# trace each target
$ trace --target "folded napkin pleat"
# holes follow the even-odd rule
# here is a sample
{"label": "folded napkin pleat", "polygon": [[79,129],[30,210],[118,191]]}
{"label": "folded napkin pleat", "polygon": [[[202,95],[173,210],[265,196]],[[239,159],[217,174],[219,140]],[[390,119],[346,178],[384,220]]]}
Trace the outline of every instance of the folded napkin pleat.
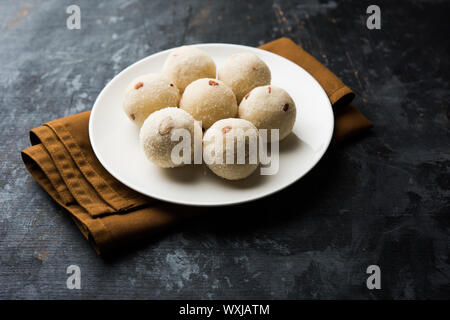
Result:
{"label": "folded napkin pleat", "polygon": [[43,179],[46,186],[45,189],[53,188],[58,199],[65,205],[76,202],[75,199],[70,192],[61,177],[50,155],[45,148],[41,144],[37,144],[23,151],[23,154],[30,158],[24,163],[27,165],[34,166],[28,168],[31,173],[35,175],[39,175],[38,178],[34,178],[39,181]]}
{"label": "folded napkin pleat", "polygon": [[[90,215],[95,216],[117,211],[106,203],[101,197],[99,193],[95,190],[88,179],[84,176],[67,149],[52,129],[47,126],[43,126],[32,131],[41,142],[40,146],[45,149],[50,156],[51,162],[44,163],[45,167],[55,167],[50,170],[59,172],[60,179],[57,181],[62,181],[76,202],[87,211]],[[52,184],[59,186],[55,180]]]}
{"label": "folded napkin pleat", "polygon": [[66,117],[64,121],[58,120],[50,122],[46,125],[57,135],[61,142],[69,153],[81,173],[90,184],[101,196],[105,202],[112,207],[114,211],[124,210],[141,205],[147,202],[146,198],[129,189],[123,187],[123,185],[111,176],[107,172],[98,161],[91,161],[96,158],[89,142],[88,130],[89,112]]}
{"label": "folded napkin pleat", "polygon": [[87,126],[89,119],[90,112],[86,112],[50,122],[40,127],[31,130],[32,143],[39,144],[46,149],[56,170],[70,193],[75,199],[90,215],[95,216],[131,209],[148,203],[149,199],[127,188],[111,176],[100,164],[96,159],[89,142],[89,138],[86,134],[88,130]]}
{"label": "folded napkin pleat", "polygon": [[101,253],[100,247],[106,247],[111,238],[107,229],[102,223],[101,219],[93,219],[84,208],[79,205],[72,196],[68,188],[63,189],[64,183],[57,172],[56,167],[52,168],[52,161],[50,156],[46,157],[47,152],[41,144],[37,144],[22,151],[22,158],[27,168],[34,178],[41,186],[57,203],[70,212],[72,217],[84,236],[89,239],[93,243],[97,253]]}
{"label": "folded napkin pleat", "polygon": [[[117,248],[157,234],[175,224],[200,213],[203,209],[169,204],[141,195],[124,185],[107,172],[96,157],[91,147],[88,130],[90,111],[51,121],[30,131],[30,138],[32,146],[22,151],[22,158],[31,175],[58,204],[67,210],[84,236],[89,239],[98,254],[114,252]],[[349,105],[354,96],[353,91],[349,88],[327,68],[288,38],[282,38],[264,45],[260,48],[279,54],[299,65],[311,74],[325,90],[333,107],[335,115],[335,123],[334,142],[344,141],[370,128],[373,124],[353,106]]]}
{"label": "folded napkin pleat", "polygon": [[130,211],[114,212],[114,214],[95,216],[91,213],[76,199],[61,177],[52,159],[42,144],[37,144],[22,151],[22,158],[27,168],[34,178],[41,186],[55,201],[69,212],[82,233],[92,244],[98,254],[108,253],[131,242],[156,234],[170,226],[195,214],[194,208],[186,208],[157,201],[149,198],[148,202]]}

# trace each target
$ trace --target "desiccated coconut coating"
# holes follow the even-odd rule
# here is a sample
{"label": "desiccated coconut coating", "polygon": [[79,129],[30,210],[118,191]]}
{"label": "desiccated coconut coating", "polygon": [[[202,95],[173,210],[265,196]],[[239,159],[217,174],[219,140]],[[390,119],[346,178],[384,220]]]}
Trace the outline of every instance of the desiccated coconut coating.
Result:
{"label": "desiccated coconut coating", "polygon": [[180,91],[180,93],[183,93],[186,87],[192,82],[201,78],[216,78],[216,66],[212,58],[205,52],[192,46],[183,46],[173,50],[167,58],[163,66],[163,73],[169,77],[176,85]]}
{"label": "desiccated coconut coating", "polygon": [[[198,139],[202,139],[202,130],[199,124],[190,114],[183,110],[178,108],[165,108],[152,113],[145,121],[140,131],[140,143],[148,159],[159,167],[168,168],[180,166],[184,164],[177,164],[172,161],[171,154],[174,147],[180,143],[181,139],[176,141],[171,141],[171,136],[175,129],[187,129],[191,138],[191,163],[194,163],[193,155],[194,149],[194,134],[199,135]],[[196,128],[194,133],[194,126]]]}
{"label": "desiccated coconut coating", "polygon": [[220,80],[208,78],[193,81],[185,90],[180,101],[180,107],[190,113],[196,120],[201,121],[203,128],[207,129],[215,122],[221,119],[235,117],[237,114],[238,105],[233,91]]}
{"label": "desiccated coconut coating", "polygon": [[[259,129],[279,129],[279,140],[284,139],[292,131],[296,117],[296,106],[293,100],[286,91],[276,86],[270,85],[255,88],[246,95],[239,106],[239,117],[247,120],[251,122]],[[268,137],[270,136],[268,131]]]}
{"label": "desiccated coconut coating", "polygon": [[136,78],[130,83],[125,92],[123,103],[123,108],[128,117],[137,125],[141,126],[147,117],[152,113],[157,110],[168,107],[177,107],[179,102],[180,96],[179,91],[175,84],[162,74],[153,73],[142,76]]}
{"label": "desiccated coconut coating", "polygon": [[219,68],[217,78],[221,80],[231,88],[235,94],[238,102],[239,103],[246,94],[256,87],[270,84],[271,80],[271,72],[267,65],[257,56],[251,53],[244,52],[240,53],[234,54],[227,59],[224,65]]}
{"label": "desiccated coconut coating", "polygon": [[[216,175],[229,180],[237,180],[246,178],[254,172],[257,168],[259,163],[258,158],[258,130],[251,122],[242,119],[230,118],[220,120],[213,124],[205,133],[203,139],[203,158],[207,165]],[[241,164],[237,164],[237,137],[240,136],[245,142],[245,163]],[[234,163],[226,163],[227,153],[234,156]],[[234,142],[227,145],[226,139],[234,139]],[[222,159],[222,164],[216,162],[217,158]],[[252,145],[251,140],[255,144],[253,149],[249,147]],[[253,150],[253,160],[250,154],[250,150]],[[222,145],[220,148],[220,139],[222,139]]]}

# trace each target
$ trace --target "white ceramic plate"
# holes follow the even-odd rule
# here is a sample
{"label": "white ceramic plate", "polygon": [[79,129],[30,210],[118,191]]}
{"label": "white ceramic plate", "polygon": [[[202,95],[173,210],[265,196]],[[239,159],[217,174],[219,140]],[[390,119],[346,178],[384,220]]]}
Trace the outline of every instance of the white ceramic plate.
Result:
{"label": "white ceramic plate", "polygon": [[330,103],[325,92],[313,77],[303,69],[285,58],[263,50],[240,45],[212,43],[194,45],[210,54],[219,67],[228,57],[237,52],[252,52],[261,58],[270,68],[272,75],[272,84],[283,88],[291,95],[297,106],[297,119],[292,133],[280,143],[280,162],[278,174],[272,175],[260,175],[259,169],[247,179],[236,181],[227,181],[216,176],[204,165],[193,165],[172,169],[160,169],[148,161],[140,147],[138,138],[139,130],[126,116],[122,109],[122,101],[125,88],[136,77],[147,73],[160,72],[165,60],[171,49],[154,54],[135,63],[124,70],[108,83],[96,100],[90,117],[89,132],[92,147],[101,164],[117,179],[134,190],[151,197],[178,204],[203,206],[215,206],[236,204],[261,198],[285,188],[299,179],[312,169],[321,158],[328,147],[333,133],[334,119]]}

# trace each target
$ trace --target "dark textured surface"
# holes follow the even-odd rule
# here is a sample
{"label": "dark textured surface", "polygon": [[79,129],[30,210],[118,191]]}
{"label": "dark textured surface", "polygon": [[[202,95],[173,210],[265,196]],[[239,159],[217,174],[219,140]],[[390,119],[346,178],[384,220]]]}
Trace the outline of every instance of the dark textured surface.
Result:
{"label": "dark textured surface", "polygon": [[[342,3],[311,1],[184,1],[65,1],[56,0],[43,2],[0,1],[0,103],[1,107],[0,236],[0,298],[155,298],[225,298],[344,298],[373,299],[450,298],[450,218],[449,33],[448,17],[450,6],[449,2],[411,2],[376,1],[382,11],[382,29],[371,31],[365,25],[367,3],[356,1]],[[226,208],[169,233],[159,240],[110,260],[99,258],[69,218],[32,179],[21,162],[20,150],[28,146],[28,130],[50,120],[90,109],[97,95],[108,81],[128,65],[150,54],[178,45],[202,42],[226,42],[256,46],[281,36],[289,36],[339,75],[358,95],[355,105],[377,125],[371,134],[356,142],[330,149],[317,167],[301,181],[275,196],[239,208]],[[371,291],[366,288],[366,267],[372,264],[380,265],[382,275],[382,290]],[[81,6],[81,30],[66,30],[66,8],[70,3]],[[72,263],[81,267],[82,290],[66,289],[66,269]]]}

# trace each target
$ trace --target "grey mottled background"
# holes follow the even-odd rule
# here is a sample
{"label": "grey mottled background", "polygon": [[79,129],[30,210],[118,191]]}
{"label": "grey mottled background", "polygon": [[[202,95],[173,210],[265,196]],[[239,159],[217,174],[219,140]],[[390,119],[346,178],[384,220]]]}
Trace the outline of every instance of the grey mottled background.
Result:
{"label": "grey mottled background", "polygon": [[[400,299],[450,298],[449,219],[450,210],[449,41],[450,28],[448,22],[450,4],[446,1],[375,1],[382,9],[382,30],[370,31],[365,26],[367,1],[202,1],[146,1],[121,0],[107,1],[0,1],[0,8],[0,149],[0,299],[152,298],[251,299],[311,298]],[[158,51],[180,45],[203,42],[225,42],[256,46],[281,36],[289,36],[339,75],[358,95],[354,104],[376,124],[372,133],[355,142],[330,149],[317,167],[304,179],[282,192],[264,200],[241,207],[225,208],[167,234],[159,240],[108,260],[98,257],[68,217],[31,178],[20,160],[20,150],[28,146],[28,130],[50,120],[90,109],[97,95],[108,81],[129,64]],[[382,290],[367,291],[365,269],[372,264],[379,264],[382,272]],[[82,290],[66,290],[66,266],[78,264],[82,272]],[[82,30],[66,30],[66,7],[71,4],[80,5]]]}

